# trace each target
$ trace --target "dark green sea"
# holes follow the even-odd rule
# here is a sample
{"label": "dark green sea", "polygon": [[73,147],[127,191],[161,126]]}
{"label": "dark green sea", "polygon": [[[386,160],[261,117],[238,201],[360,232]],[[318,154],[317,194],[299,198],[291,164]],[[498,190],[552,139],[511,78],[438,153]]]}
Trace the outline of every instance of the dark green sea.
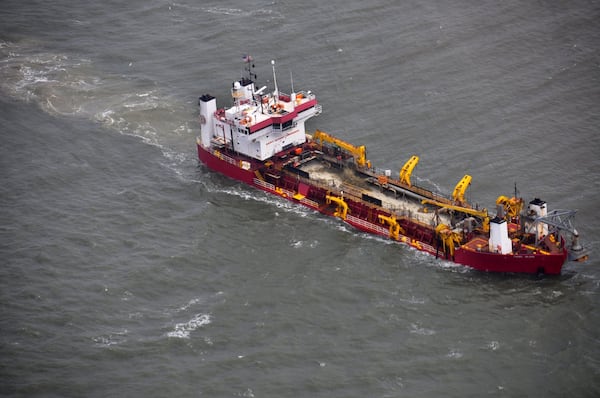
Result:
{"label": "dark green sea", "polygon": [[[326,1],[68,1],[3,0],[0,17],[0,396],[14,397],[600,397],[600,219],[597,208],[600,191],[600,4],[590,1]],[[230,84],[241,76],[243,54],[251,54],[256,62],[257,86],[272,85],[271,59],[277,60],[279,87],[289,93],[291,72],[295,88],[314,91],[324,111],[306,125],[309,131],[320,129],[367,148],[369,159],[377,166],[397,171],[413,153],[421,157],[412,179],[448,194],[465,173],[474,176],[467,198],[493,210],[496,196],[513,194],[515,182],[524,199],[542,198],[550,209],[577,209],[576,227],[592,255],[587,263],[567,263],[560,278],[483,274],[362,233],[339,222],[215,174],[197,161],[195,138],[199,133],[197,97],[210,92],[222,106],[229,105]]]}

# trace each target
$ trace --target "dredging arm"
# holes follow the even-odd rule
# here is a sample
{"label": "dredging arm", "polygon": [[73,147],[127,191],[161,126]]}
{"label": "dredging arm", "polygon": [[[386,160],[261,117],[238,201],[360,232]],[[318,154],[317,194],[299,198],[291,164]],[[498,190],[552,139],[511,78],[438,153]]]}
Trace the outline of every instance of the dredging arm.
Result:
{"label": "dredging arm", "polygon": [[[550,227],[549,234],[555,233],[565,232],[571,236],[571,244],[568,248],[569,259],[572,261],[577,261],[581,262],[587,260],[589,256],[589,251],[579,243],[579,235],[577,231],[573,226],[571,221],[574,217],[577,211],[575,210],[567,210],[555,209],[544,216],[538,217],[534,220],[534,224],[542,223],[546,224]],[[536,245],[540,239],[536,237]]]}
{"label": "dredging arm", "polygon": [[425,199],[420,203],[425,204],[431,204],[437,206],[441,208],[445,208],[474,216],[480,218],[482,222],[484,232],[489,232],[489,227],[490,219],[488,213],[486,209],[478,210],[460,206],[447,204],[429,199]]}
{"label": "dredging arm", "polygon": [[317,129],[312,137],[313,141],[318,141],[321,146],[326,142],[337,146],[353,155],[357,166],[361,168],[368,167],[366,168],[371,168],[371,164],[369,160],[366,159],[366,148],[363,144],[363,146],[356,147],[346,142]]}

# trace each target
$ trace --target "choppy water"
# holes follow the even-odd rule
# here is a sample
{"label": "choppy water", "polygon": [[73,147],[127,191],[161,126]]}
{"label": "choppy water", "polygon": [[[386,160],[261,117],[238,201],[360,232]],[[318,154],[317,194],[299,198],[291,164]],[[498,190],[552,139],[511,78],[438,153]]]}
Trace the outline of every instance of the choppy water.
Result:
{"label": "choppy water", "polygon": [[[600,6],[594,2],[430,1],[219,1],[40,2],[4,0],[0,12],[0,119],[2,123],[0,158],[0,332],[0,393],[4,396],[134,396],[279,397],[598,396],[600,392],[600,284],[598,195],[600,191],[600,27]],[[277,59],[279,85],[284,90],[291,70],[295,87],[315,91],[325,111],[308,125],[368,146],[369,159],[381,167],[398,168],[414,153],[422,157],[413,178],[447,193],[466,172],[474,177],[469,197],[490,208],[498,194],[511,194],[515,181],[524,197],[540,196],[553,208],[578,208],[577,227],[593,256],[586,264],[567,264],[561,278],[537,278],[480,274],[355,231],[337,222],[231,181],[197,164],[195,149],[197,96],[209,92],[226,105],[230,81],[240,76],[242,54],[251,53],[256,59],[259,85],[270,83],[270,59]]]}

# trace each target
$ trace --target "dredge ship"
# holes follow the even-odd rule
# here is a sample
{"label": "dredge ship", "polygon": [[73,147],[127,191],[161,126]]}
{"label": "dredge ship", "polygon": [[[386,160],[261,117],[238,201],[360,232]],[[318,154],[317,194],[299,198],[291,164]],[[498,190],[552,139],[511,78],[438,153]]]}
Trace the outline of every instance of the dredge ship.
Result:
{"label": "dredge ship", "polygon": [[247,55],[244,59],[244,76],[231,85],[232,107],[218,109],[215,97],[205,94],[199,98],[201,133],[197,140],[198,157],[208,168],[249,185],[330,216],[336,217],[359,230],[391,239],[442,259],[487,272],[545,274],[558,275],[567,260],[584,261],[589,255],[578,242],[578,234],[571,222],[575,214],[572,210],[548,210],[547,203],[537,197],[527,203],[515,193],[513,197],[499,196],[496,202],[496,215],[467,202],[465,195],[473,177],[465,175],[455,187],[451,195],[444,195],[416,185],[411,180],[411,175],[419,160],[418,156],[411,156],[397,174],[374,167],[367,158],[365,146],[355,146],[320,130],[308,135],[305,128],[305,121],[320,114],[323,109],[311,91],[294,91],[293,86],[290,95],[278,90],[274,64],[272,60],[274,91],[265,93],[266,86],[256,90],[253,59]]}

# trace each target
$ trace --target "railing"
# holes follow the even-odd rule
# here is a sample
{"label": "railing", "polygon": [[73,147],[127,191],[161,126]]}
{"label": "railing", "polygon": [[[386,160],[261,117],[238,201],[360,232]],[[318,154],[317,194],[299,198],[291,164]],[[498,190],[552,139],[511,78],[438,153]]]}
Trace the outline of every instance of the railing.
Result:
{"label": "railing", "polygon": [[364,220],[360,218],[353,216],[349,213],[346,220],[353,223],[354,224],[359,225],[365,228],[367,228],[383,235],[387,235],[389,234],[389,230],[388,229]]}
{"label": "railing", "polygon": [[317,208],[319,207],[319,204],[316,202],[307,198],[304,198],[299,201],[304,204],[312,207]]}
{"label": "railing", "polygon": [[238,167],[240,166],[238,161],[224,154],[220,151],[216,149],[210,149],[210,150],[213,155],[218,158],[228,163]]}
{"label": "railing", "polygon": [[259,178],[254,178],[253,182],[257,185],[262,187],[266,189],[275,190],[275,186],[274,185],[263,180],[257,179]]}

